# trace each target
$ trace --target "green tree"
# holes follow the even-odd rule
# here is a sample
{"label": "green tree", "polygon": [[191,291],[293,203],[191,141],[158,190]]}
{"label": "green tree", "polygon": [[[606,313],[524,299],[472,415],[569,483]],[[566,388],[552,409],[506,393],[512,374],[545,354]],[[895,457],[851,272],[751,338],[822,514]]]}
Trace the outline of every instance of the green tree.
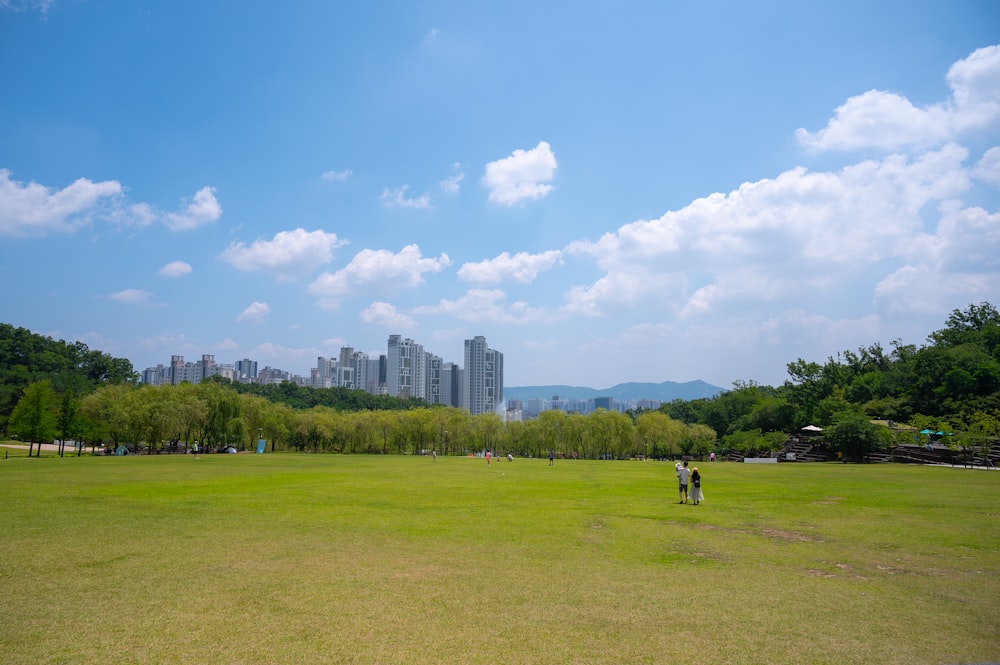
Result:
{"label": "green tree", "polygon": [[72,439],[77,441],[78,457],[82,449],[82,442],[78,439],[81,431],[81,419],[79,414],[78,401],[75,396],[73,388],[67,388],[63,393],[60,406],[57,427],[60,441],[59,450],[59,455],[63,457],[66,439]]}
{"label": "green tree", "polygon": [[40,456],[42,443],[53,441],[58,431],[58,403],[56,394],[49,381],[45,380],[28,385],[23,395],[14,408],[11,414],[8,426],[10,433],[20,438],[29,440],[29,456],[31,458],[35,442],[39,443],[36,456]]}
{"label": "green tree", "polygon": [[837,421],[831,426],[825,430],[825,438],[834,450],[840,452],[845,460],[852,459],[858,463],[866,461],[871,453],[884,448],[887,441],[888,430],[872,423],[863,414],[855,412],[842,412]]}

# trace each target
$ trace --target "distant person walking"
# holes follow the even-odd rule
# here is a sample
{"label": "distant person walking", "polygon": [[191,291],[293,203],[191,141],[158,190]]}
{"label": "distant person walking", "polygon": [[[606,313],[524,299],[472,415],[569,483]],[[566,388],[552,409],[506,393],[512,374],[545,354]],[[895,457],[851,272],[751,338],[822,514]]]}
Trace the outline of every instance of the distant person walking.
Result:
{"label": "distant person walking", "polygon": [[549,464],[550,466],[554,465],[554,450],[550,448],[548,456]]}
{"label": "distant person walking", "polygon": [[677,476],[679,483],[679,503],[683,504],[687,503],[688,497],[688,489],[690,474],[690,469],[688,469],[688,462],[684,461],[682,466],[677,469]]}
{"label": "distant person walking", "polygon": [[711,452],[710,455],[710,462],[715,462],[716,458],[715,452]]}
{"label": "distant person walking", "polygon": [[491,464],[491,452],[488,448],[485,453],[485,457],[487,462],[487,465],[490,466]]}
{"label": "distant person walking", "polygon": [[695,505],[704,499],[701,487],[701,477],[698,468],[694,467],[692,470],[690,479],[691,483],[690,497]]}
{"label": "distant person walking", "polygon": [[197,441],[196,440],[193,444],[193,451],[194,457],[195,459],[199,459],[199,446]]}
{"label": "distant person walking", "polygon": [[437,455],[436,450],[433,450],[432,453],[432,461],[435,462],[437,461]]}

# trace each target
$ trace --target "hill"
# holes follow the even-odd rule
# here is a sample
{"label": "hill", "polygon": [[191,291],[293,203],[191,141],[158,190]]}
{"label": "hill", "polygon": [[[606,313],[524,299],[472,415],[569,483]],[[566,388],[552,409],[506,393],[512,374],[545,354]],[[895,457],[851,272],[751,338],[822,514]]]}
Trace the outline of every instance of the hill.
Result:
{"label": "hill", "polygon": [[620,400],[657,400],[661,402],[670,402],[676,399],[691,400],[715,396],[727,390],[699,380],[681,383],[669,381],[659,383],[649,383],[633,382],[623,383],[604,389],[596,389],[588,387],[561,385],[511,387],[504,387],[504,400],[518,399],[526,401],[530,399],[550,399],[557,394],[560,399],[592,399],[596,397],[610,397]]}

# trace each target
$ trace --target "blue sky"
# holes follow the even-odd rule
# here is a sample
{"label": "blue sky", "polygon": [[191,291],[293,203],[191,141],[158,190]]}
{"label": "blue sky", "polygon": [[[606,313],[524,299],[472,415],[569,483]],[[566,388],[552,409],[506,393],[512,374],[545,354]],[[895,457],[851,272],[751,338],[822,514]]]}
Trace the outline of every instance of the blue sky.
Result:
{"label": "blue sky", "polygon": [[506,385],[570,384],[602,388],[626,381],[704,380],[726,388],[739,379],[779,385],[796,358],[820,362],[842,350],[895,340],[921,345],[953,309],[1000,298],[1000,4],[993,2],[371,2],[163,2],[95,0],[0,1],[0,321],[131,359],[136,369],[208,353],[227,363],[246,357],[301,375],[343,346],[384,354],[389,333],[410,337],[447,361],[462,362],[463,340],[480,334],[505,355]]}

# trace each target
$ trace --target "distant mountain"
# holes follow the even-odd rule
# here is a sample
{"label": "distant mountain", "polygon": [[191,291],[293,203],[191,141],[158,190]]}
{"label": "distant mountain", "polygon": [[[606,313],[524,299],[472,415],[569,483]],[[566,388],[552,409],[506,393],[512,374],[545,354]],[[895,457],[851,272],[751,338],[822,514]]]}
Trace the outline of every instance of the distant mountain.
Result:
{"label": "distant mountain", "polygon": [[594,388],[563,385],[504,387],[504,400],[518,399],[526,401],[537,398],[550,400],[556,395],[561,399],[591,399],[597,397],[610,397],[620,400],[657,400],[661,402],[669,402],[676,399],[691,400],[715,396],[727,390],[699,380],[682,383],[667,381],[660,383],[644,383],[632,382],[619,384],[609,388],[599,390]]}

